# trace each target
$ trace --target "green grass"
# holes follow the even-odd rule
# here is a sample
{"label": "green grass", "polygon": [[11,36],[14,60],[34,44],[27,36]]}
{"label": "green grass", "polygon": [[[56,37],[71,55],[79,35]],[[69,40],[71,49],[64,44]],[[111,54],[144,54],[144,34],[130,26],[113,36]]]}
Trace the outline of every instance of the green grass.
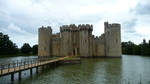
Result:
{"label": "green grass", "polygon": [[79,57],[77,56],[70,56],[70,57],[63,59],[66,60],[72,60],[79,59]]}

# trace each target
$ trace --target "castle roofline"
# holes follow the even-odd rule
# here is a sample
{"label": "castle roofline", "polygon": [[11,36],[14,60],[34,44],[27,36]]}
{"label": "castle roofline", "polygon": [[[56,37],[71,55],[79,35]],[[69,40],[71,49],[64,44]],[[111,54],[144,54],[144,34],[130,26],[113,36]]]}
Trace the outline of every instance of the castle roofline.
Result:
{"label": "castle roofline", "polygon": [[61,32],[66,31],[75,31],[84,30],[93,31],[93,25],[87,24],[79,24],[77,27],[75,24],[72,24],[68,25],[64,25],[60,27],[60,30]]}
{"label": "castle roofline", "polygon": [[109,24],[108,22],[104,22],[105,26],[108,28],[120,28],[121,25],[118,23],[113,23]]}
{"label": "castle roofline", "polygon": [[41,30],[48,30],[52,31],[52,30],[51,26],[47,26],[47,27],[42,26],[38,29]]}

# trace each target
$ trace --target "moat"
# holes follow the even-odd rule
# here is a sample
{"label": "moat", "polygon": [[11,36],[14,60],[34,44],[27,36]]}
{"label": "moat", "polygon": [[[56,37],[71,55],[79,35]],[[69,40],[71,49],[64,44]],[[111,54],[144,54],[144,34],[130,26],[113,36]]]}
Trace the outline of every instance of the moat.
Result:
{"label": "moat", "polygon": [[[89,59],[85,58],[81,59],[83,63],[79,64],[74,64],[64,65],[58,66],[54,68],[50,68],[43,71],[40,70],[40,73],[36,74],[35,70],[33,68],[33,73],[32,78],[29,74],[29,71],[24,71],[22,74],[23,78],[20,82],[16,79],[18,79],[17,74],[15,74],[15,79],[14,84],[128,84],[130,81],[130,84],[137,84],[140,82],[143,84],[150,84],[150,57],[138,56],[122,55],[122,58],[91,58]],[[0,63],[5,62],[13,61],[18,60],[22,60],[30,58],[37,58],[37,56],[23,57],[16,57],[0,58]],[[5,76],[1,78],[0,79],[0,84],[9,84],[10,82],[10,76]]]}

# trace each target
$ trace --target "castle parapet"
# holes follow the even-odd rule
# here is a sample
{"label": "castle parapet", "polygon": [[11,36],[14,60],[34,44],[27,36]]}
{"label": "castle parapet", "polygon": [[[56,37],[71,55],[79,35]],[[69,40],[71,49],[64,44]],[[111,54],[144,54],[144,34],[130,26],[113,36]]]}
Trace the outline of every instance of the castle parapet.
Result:
{"label": "castle parapet", "polygon": [[69,25],[64,25],[60,27],[60,31],[63,32],[68,31],[66,32],[70,32],[79,31],[79,30],[75,24],[71,24]]}
{"label": "castle parapet", "polygon": [[113,29],[115,29],[120,30],[121,26],[120,24],[116,23],[109,24],[108,22],[104,22],[105,32],[105,33],[109,33],[107,32]]}
{"label": "castle parapet", "polygon": [[79,24],[77,27],[75,24],[72,24],[68,25],[64,25],[60,27],[60,31],[63,32],[67,31],[70,32],[75,32],[85,30],[89,31],[93,31],[93,25],[85,24]]}
{"label": "castle parapet", "polygon": [[79,24],[78,27],[81,31],[84,30],[93,31],[93,25],[85,24]]}
{"label": "castle parapet", "polygon": [[107,22],[104,23],[104,24],[106,28],[120,28],[122,26],[118,23],[114,23],[110,24]]}
{"label": "castle parapet", "polygon": [[70,30],[68,25],[64,25],[60,27],[60,30],[61,32],[68,31]]}
{"label": "castle parapet", "polygon": [[48,26],[46,27],[43,26],[39,28],[39,31],[44,31],[45,29],[45,31],[49,30],[52,31],[52,30],[51,26]]}
{"label": "castle parapet", "polygon": [[120,24],[116,23],[112,23],[114,24],[109,24],[108,27],[111,28],[120,28]]}

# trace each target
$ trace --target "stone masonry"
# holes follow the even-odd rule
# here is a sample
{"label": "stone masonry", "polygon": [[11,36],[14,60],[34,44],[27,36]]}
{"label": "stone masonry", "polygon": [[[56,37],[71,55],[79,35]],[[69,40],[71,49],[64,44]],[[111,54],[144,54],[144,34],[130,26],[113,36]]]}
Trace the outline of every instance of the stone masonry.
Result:
{"label": "stone masonry", "polygon": [[60,33],[52,34],[52,30],[50,26],[46,27],[43,27],[39,28],[39,43],[38,52],[38,56],[82,56],[86,57],[93,56],[93,57],[97,56],[114,57],[120,57],[122,53],[121,52],[121,25],[116,23],[110,24],[107,22],[105,22],[104,25],[105,29],[104,34],[98,37],[98,36],[95,37],[92,33],[93,29],[93,25],[86,24],[86,25],[84,24],[76,26],[75,24],[68,25],[64,25],[60,27]]}

